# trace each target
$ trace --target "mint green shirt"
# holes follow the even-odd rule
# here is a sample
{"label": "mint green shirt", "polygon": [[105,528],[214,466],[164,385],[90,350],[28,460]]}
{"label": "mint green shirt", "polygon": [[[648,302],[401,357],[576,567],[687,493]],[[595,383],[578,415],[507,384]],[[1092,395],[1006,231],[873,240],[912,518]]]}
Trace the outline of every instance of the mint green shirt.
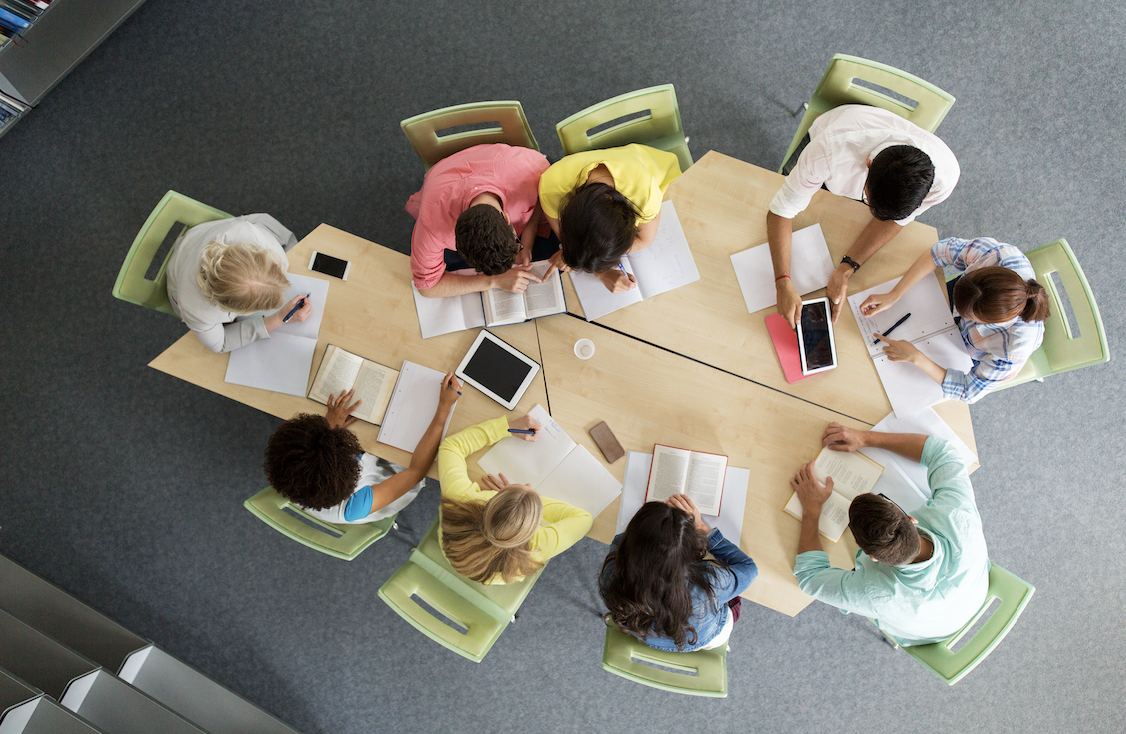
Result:
{"label": "mint green shirt", "polygon": [[919,529],[934,545],[933,555],[926,561],[893,567],[875,561],[862,551],[858,552],[854,571],[831,567],[826,552],[810,551],[797,555],[794,572],[802,590],[814,598],[848,612],[854,612],[873,618],[881,629],[905,645],[925,644],[945,639],[959,630],[982,606],[987,595],[989,563],[982,527],[969,477],[954,447],[939,438],[929,437],[925,444],[921,462],[928,468],[928,482],[934,497],[914,513]]}

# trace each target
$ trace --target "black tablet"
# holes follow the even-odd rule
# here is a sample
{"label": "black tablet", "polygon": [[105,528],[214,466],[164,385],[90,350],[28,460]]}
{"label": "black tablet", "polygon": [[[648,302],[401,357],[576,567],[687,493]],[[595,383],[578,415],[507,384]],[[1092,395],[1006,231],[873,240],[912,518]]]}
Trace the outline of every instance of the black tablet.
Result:
{"label": "black tablet", "polygon": [[534,361],[486,330],[482,330],[454,374],[512,411],[541,367]]}

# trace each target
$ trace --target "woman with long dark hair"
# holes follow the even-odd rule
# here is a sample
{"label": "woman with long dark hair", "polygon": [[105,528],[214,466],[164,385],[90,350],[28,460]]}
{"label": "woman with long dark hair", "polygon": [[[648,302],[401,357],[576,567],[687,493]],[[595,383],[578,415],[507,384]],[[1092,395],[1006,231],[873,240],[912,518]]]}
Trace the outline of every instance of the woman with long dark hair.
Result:
{"label": "woman with long dark hair", "polygon": [[739,615],[741,594],[757,576],[756,564],[717,529],[709,528],[691,499],[684,495],[674,495],[665,503],[647,502],[631,520],[625,531],[614,539],[601,571],[600,594],[609,611],[609,616],[620,628],[655,649],[684,652],[718,647],[726,643],[733,624]]}

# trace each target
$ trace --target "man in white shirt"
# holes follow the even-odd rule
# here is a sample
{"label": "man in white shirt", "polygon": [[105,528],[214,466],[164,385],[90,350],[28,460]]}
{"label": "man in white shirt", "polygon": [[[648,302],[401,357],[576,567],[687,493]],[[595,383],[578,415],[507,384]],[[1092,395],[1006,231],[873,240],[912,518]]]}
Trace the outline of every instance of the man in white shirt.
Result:
{"label": "man in white shirt", "polygon": [[847,291],[847,281],[859,267],[919,214],[950,196],[961,173],[955,156],[940,139],[894,113],[866,105],[842,105],[818,117],[810,127],[810,140],[772,201],[767,218],[768,238],[776,281],[778,311],[794,326],[801,313],[801,299],[790,280],[790,253],[793,218],[807,207],[814,193],[824,185],[830,192],[867,203],[873,216],[831,276],[827,287],[835,324]]}

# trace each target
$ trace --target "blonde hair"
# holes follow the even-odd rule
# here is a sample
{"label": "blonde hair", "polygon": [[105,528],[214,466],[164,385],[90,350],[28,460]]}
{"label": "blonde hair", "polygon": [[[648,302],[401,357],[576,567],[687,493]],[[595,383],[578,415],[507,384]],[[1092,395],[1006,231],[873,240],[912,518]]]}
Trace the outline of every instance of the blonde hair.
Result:
{"label": "blonde hair", "polygon": [[272,252],[253,244],[242,242],[225,243],[213,239],[201,252],[198,280],[199,288],[205,299],[231,312],[242,315],[279,308],[284,303],[284,294],[289,285],[286,275],[286,266]]}
{"label": "blonde hair", "polygon": [[531,541],[540,525],[543,509],[542,501],[537,493],[520,485],[508,485],[485,503],[443,499],[441,511],[443,551],[454,570],[472,580],[485,583],[499,575],[505,584],[528,575],[542,567],[542,563],[534,559]]}

